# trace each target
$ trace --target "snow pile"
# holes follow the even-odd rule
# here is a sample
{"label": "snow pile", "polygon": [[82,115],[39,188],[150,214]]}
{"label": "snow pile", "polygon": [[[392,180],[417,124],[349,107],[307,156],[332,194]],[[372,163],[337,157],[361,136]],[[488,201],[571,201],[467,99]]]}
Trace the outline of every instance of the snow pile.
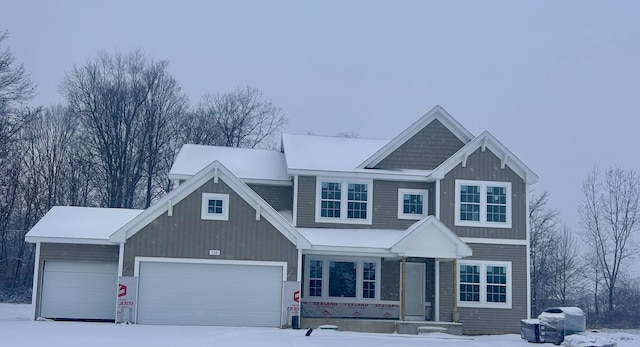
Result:
{"label": "snow pile", "polygon": [[596,332],[582,332],[575,334],[566,336],[562,345],[569,347],[616,347],[618,346],[615,340],[607,334],[603,334]]}

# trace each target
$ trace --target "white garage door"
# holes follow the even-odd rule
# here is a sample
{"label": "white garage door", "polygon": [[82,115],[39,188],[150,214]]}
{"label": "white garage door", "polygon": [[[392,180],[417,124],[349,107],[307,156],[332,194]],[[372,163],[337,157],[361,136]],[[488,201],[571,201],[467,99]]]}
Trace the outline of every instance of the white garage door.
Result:
{"label": "white garage door", "polygon": [[117,263],[79,262],[45,261],[43,274],[40,316],[50,318],[98,320],[114,320],[116,311],[117,275]]}
{"label": "white garage door", "polygon": [[283,266],[183,263],[161,262],[141,262],[139,273],[138,311],[137,322],[143,324],[207,325],[279,327],[282,307]]}

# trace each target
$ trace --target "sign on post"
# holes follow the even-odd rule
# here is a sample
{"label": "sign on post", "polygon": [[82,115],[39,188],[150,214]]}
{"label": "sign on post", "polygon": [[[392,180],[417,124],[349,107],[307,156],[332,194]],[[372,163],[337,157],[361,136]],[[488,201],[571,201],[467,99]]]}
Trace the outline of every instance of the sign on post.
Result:
{"label": "sign on post", "polygon": [[117,314],[116,323],[135,323],[135,306],[137,287],[137,278],[130,276],[119,277],[117,300]]}

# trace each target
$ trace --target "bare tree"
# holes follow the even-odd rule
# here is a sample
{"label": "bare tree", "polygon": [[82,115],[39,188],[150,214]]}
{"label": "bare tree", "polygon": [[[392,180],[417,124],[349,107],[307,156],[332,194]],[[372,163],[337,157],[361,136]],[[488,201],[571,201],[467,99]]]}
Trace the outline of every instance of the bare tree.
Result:
{"label": "bare tree", "polygon": [[556,241],[556,232],[558,224],[558,212],[548,207],[548,202],[550,194],[547,190],[541,194],[537,195],[532,194],[529,204],[530,253],[531,287],[531,300],[532,314],[537,315],[548,305],[548,300],[552,295],[554,285],[551,268]]}
{"label": "bare tree", "polygon": [[24,172],[20,153],[22,148],[22,131],[29,122],[37,113],[39,109],[31,110],[25,104],[34,97],[36,85],[31,80],[22,64],[17,65],[15,57],[9,49],[2,47],[9,34],[5,31],[0,31],[0,289],[15,287],[17,283],[16,273],[18,273],[22,265],[21,257],[25,254],[24,231],[19,229],[20,221],[22,196],[21,177]]}
{"label": "bare tree", "polygon": [[80,132],[85,151],[84,158],[92,161],[96,180],[92,183],[98,190],[102,206],[127,208],[148,206],[153,196],[153,182],[158,173],[158,158],[166,148],[169,138],[175,135],[164,133],[176,128],[167,125],[176,120],[186,107],[187,100],[176,81],[167,72],[168,61],[153,61],[137,51],[129,54],[109,54],[101,53],[93,60],[81,66],[76,66],[66,76],[61,88],[71,110],[80,119]]}
{"label": "bare tree", "polygon": [[638,224],[640,220],[640,177],[635,170],[624,170],[620,168],[613,168],[605,171],[604,180],[600,179],[598,170],[594,168],[583,183],[582,190],[585,197],[579,207],[580,222],[582,226],[585,240],[595,258],[598,269],[607,291],[608,311],[613,312],[616,301],[615,296],[619,279],[625,271],[624,264],[638,252],[638,248],[632,241],[632,235],[637,232]]}
{"label": "bare tree", "polygon": [[287,121],[279,108],[273,105],[271,101],[265,100],[262,91],[249,86],[243,89],[237,87],[234,92],[222,94],[209,94],[204,96],[195,111],[190,112],[189,116],[184,122],[187,132],[183,134],[183,142],[188,143],[250,148],[274,146],[275,142],[273,137],[283,128]]}
{"label": "bare tree", "polygon": [[577,289],[581,287],[580,284],[582,278],[580,270],[580,259],[576,239],[568,226],[563,225],[562,229],[556,232],[553,260],[551,265],[553,273],[554,292],[557,305],[566,306],[577,299]]}

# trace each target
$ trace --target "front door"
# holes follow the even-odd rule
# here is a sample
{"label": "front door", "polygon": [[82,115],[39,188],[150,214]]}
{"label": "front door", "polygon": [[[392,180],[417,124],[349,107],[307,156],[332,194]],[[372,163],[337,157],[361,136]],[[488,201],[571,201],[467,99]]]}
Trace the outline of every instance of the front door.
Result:
{"label": "front door", "polygon": [[405,274],[406,272],[405,289],[405,320],[425,320],[425,264],[421,263],[406,263]]}

